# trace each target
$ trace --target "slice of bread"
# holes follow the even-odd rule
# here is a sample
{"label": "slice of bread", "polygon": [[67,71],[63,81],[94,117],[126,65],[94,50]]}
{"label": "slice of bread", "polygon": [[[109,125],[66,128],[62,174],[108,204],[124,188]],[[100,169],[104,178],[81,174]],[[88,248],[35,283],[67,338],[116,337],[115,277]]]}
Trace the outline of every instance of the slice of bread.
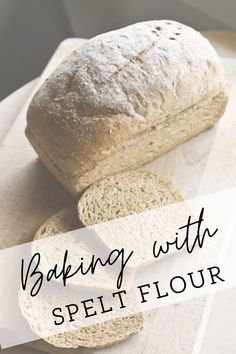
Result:
{"label": "slice of bread", "polygon": [[57,213],[53,215],[43,224],[40,227],[37,231],[34,237],[34,240],[38,240],[59,234],[60,234],[77,229],[81,228],[81,225],[78,219],[76,212],[76,208],[72,206],[61,210],[57,212]]}
{"label": "slice of bread", "polygon": [[[80,346],[92,348],[96,348],[110,346],[116,343],[124,340],[130,336],[137,333],[143,328],[144,322],[144,317],[142,313],[128,316],[121,318],[116,318],[105,322],[83,327],[68,332],[57,334],[43,339],[56,347],[71,348],[77,348]],[[22,313],[28,321],[31,328],[38,336],[43,337],[45,332],[53,326],[43,312],[43,310],[47,311],[47,305],[51,303],[63,302],[65,300],[69,301],[69,297],[72,292],[72,299],[77,298],[73,294],[74,289],[68,289],[68,298],[64,299],[63,295],[56,293],[50,295],[47,291],[37,299],[37,296],[31,304],[32,299],[28,292],[21,292],[19,296],[19,300]],[[34,239],[38,240],[52,236],[56,234],[65,233],[80,227],[76,207],[71,207],[60,211],[54,215],[40,227],[36,234]],[[96,287],[96,282],[94,282],[93,287]]]}
{"label": "slice of bread", "polygon": [[173,182],[164,177],[145,170],[139,169],[118,174],[108,177],[99,182],[94,184],[85,191],[78,203],[79,220],[86,226],[92,225],[122,217],[163,206],[172,203],[184,200]]}
{"label": "slice of bread", "polygon": [[[80,221],[86,226],[96,225],[93,228],[100,238],[109,249],[124,248],[126,252],[134,252],[132,259],[129,263],[129,268],[135,268],[143,266],[152,262],[155,260],[152,253],[153,242],[156,240],[161,244],[171,240],[176,237],[176,224],[180,227],[181,220],[187,216],[189,212],[184,203],[179,203],[183,201],[181,194],[173,183],[166,178],[154,173],[143,170],[134,170],[114,175],[103,180],[89,187],[84,193],[78,203],[78,212]],[[169,204],[178,203],[178,204],[169,206]],[[159,208],[168,205],[168,208]],[[147,213],[151,208],[154,211]]]}
{"label": "slice of bread", "polygon": [[144,315],[140,312],[127,315],[127,311],[123,310],[118,310],[112,315],[111,319],[102,322],[102,314],[98,319],[96,324],[86,324],[85,319],[78,317],[75,322],[68,322],[68,318],[64,312],[66,322],[64,327],[58,328],[53,324],[52,310],[56,305],[62,308],[66,305],[75,303],[80,297],[80,293],[74,289],[68,289],[62,293],[60,288],[45,287],[41,290],[40,295],[33,298],[28,291],[19,291],[19,303],[22,314],[27,321],[32,331],[38,336],[42,338],[48,343],[60,348],[76,348],[80,347],[97,348],[111,346],[126,339],[132,335],[142,331],[144,324]]}
{"label": "slice of bread", "polygon": [[51,293],[47,288],[40,297],[32,298],[28,292],[21,291],[19,294],[19,301],[21,312],[26,319],[32,331],[38,336],[42,338],[48,343],[56,347],[65,348],[73,348],[75,349],[79,347],[96,348],[108,347],[125,340],[132,335],[136,334],[142,330],[144,325],[144,316],[141,312],[127,316],[111,319],[107,321],[85,326],[85,319],[80,322],[68,322],[61,333],[56,333],[56,329],[51,316],[51,310],[55,304],[62,306],[78,298],[78,292],[72,294],[72,290],[63,295],[60,291]]}
{"label": "slice of bread", "polygon": [[[80,229],[83,225],[79,222],[77,210],[76,206],[72,206],[61,210],[52,216],[39,228],[34,237],[34,240],[41,240],[47,238],[44,243],[33,243],[32,246],[33,253],[39,252],[46,255],[40,263],[40,269],[45,274],[56,264],[60,264],[64,256],[65,250],[68,250],[68,261],[72,260],[72,265],[76,266],[78,264],[73,260],[78,260],[83,259],[83,264],[88,266],[91,260],[93,253],[100,255],[99,251],[101,246],[90,236],[96,236],[89,233],[93,231],[88,230],[81,235],[81,233],[69,233],[69,231]],[[96,272],[93,274],[89,273],[84,276],[79,275],[68,279],[67,284],[74,285],[86,288],[98,288],[107,291],[116,290],[117,273],[118,271],[115,265],[108,267],[97,267]],[[125,273],[123,284],[128,291],[132,286],[134,274],[130,270]],[[91,250],[91,244],[85,242],[88,237],[93,244],[93,250]],[[49,238],[51,236],[59,235],[63,233],[63,237]],[[105,255],[102,249],[101,256]]]}

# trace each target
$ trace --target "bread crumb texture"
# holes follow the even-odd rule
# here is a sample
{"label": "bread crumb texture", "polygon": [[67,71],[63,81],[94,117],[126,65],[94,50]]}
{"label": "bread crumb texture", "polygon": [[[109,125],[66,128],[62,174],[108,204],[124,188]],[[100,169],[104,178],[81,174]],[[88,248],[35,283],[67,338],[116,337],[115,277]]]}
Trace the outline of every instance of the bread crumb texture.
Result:
{"label": "bread crumb texture", "polygon": [[78,203],[78,207],[79,219],[85,226],[92,225],[141,212],[184,200],[181,195],[181,194],[172,182],[166,178],[154,173],[143,170],[137,170],[120,173],[104,179],[101,181],[90,186],[84,193]]}

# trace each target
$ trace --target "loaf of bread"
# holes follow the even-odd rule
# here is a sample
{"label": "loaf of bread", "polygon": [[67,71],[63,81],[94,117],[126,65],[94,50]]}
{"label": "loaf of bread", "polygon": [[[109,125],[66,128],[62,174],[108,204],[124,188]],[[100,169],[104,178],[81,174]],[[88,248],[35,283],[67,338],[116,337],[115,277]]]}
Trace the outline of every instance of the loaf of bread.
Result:
{"label": "loaf of bread", "polygon": [[60,182],[75,196],[89,185],[108,176],[123,170],[137,168],[213,125],[224,112],[227,101],[227,86],[223,67],[215,51],[206,39],[194,29],[173,21],[164,20],[139,23],[92,38],[76,50],[62,62],[35,95],[28,109],[26,135],[43,162]]}
{"label": "loaf of bread", "polygon": [[[70,348],[78,348],[79,346],[93,348],[97,348],[109,346],[124,340],[142,330],[144,323],[144,316],[141,312],[136,314],[123,317],[115,318],[105,322],[78,328],[67,332],[54,335],[44,338],[45,341],[57,347]],[[48,331],[55,331],[54,325],[51,319],[47,316],[49,311],[51,312],[50,304],[70,303],[71,298],[73,302],[78,296],[71,288],[64,294],[57,293],[52,294],[42,288],[43,295],[35,297],[33,301],[28,291],[21,291],[19,294],[19,300],[21,311],[24,316],[27,320],[32,330],[40,337],[45,337],[44,333]],[[78,216],[76,208],[72,207],[62,210],[55,214],[43,224],[37,232],[34,239],[38,240],[58,234],[67,232],[73,230],[79,226]],[[93,282],[93,289],[95,289],[99,282],[99,278]],[[102,281],[100,278],[100,286]],[[78,252],[76,258],[78,257]]]}

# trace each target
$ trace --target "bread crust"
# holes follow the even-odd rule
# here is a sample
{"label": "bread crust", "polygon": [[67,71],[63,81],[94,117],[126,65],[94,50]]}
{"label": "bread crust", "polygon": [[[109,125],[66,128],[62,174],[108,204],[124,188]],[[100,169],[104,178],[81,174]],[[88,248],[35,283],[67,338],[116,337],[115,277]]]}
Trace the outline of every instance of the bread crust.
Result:
{"label": "bread crust", "polygon": [[[215,123],[223,113],[227,100],[227,88],[223,67],[215,51],[206,39],[193,29],[177,22],[164,20],[162,21],[151,21],[140,23],[100,35],[90,40],[68,56],[43,85],[33,99],[28,111],[27,120],[27,135],[41,158],[48,167],[48,160],[54,167],[50,169],[72,194],[76,194],[96,180],[100,176],[86,180],[85,176],[95,169],[101,163],[123,149],[137,136],[158,125],[165,124],[170,116],[178,118],[184,111],[202,102],[206,102],[205,110],[210,111],[205,126],[201,126],[201,131]],[[222,93],[221,109],[212,121],[212,100]],[[171,145],[166,147],[165,151],[185,140],[173,128]],[[189,133],[188,138],[200,132],[196,121],[196,129],[188,129],[192,119],[191,115],[185,123]],[[151,160],[150,156],[140,159],[137,155],[136,162],[137,166]],[[152,159],[160,155],[157,150]]]}

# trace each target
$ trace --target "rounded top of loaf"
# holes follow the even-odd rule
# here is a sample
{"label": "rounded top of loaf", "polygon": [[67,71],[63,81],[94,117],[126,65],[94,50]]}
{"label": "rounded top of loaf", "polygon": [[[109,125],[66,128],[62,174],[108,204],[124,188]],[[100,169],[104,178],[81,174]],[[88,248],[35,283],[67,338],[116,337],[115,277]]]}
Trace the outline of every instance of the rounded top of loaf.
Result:
{"label": "rounded top of loaf", "polygon": [[[206,98],[211,98],[225,90],[226,85],[223,67],[215,51],[206,39],[199,33],[193,29],[177,22],[166,20],[137,23],[124,28],[99,35],[89,40],[65,59],[50,76],[35,95],[29,108],[27,120],[32,134],[41,138],[41,145],[52,143],[55,156],[63,142],[63,150],[59,154],[65,165],[65,170],[70,170],[70,157],[76,156],[80,161],[99,161],[111,154],[118,146],[122,147],[131,137],[155,125],[165,121],[167,117],[178,113]],[[92,168],[85,163],[85,169]],[[84,169],[82,162],[79,168]]]}
{"label": "rounded top of loaf", "polygon": [[222,78],[222,66],[216,52],[209,43],[200,33],[189,27],[177,22],[161,20],[162,21],[151,21],[139,23],[99,35],[89,40],[70,55],[62,62],[42,87],[34,99],[33,104],[43,106],[52,98],[55,109],[60,108],[68,109],[72,113],[76,113],[75,119],[80,116],[97,118],[101,116],[108,117],[112,115],[125,114],[127,119],[144,119],[154,103],[150,102],[150,93],[158,96],[154,105],[169,112],[171,107],[183,109],[189,107],[205,94],[214,91],[219,92],[225,82]]}

